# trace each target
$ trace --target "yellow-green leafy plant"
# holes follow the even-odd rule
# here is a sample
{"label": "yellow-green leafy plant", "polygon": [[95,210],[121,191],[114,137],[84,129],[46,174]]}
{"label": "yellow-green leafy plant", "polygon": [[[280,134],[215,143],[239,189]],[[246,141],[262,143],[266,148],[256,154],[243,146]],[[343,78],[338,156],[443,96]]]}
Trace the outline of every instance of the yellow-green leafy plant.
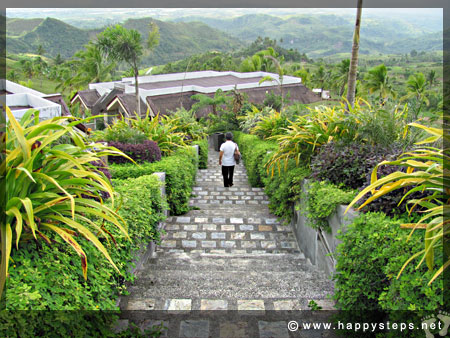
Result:
{"label": "yellow-green leafy plant", "polygon": [[[448,218],[450,214],[450,188],[449,190],[450,176],[448,169],[450,162],[450,149],[444,147],[443,149],[425,145],[437,142],[443,139],[448,142],[450,138],[444,134],[442,129],[428,127],[412,122],[410,126],[422,129],[428,134],[428,138],[416,143],[415,149],[404,153],[396,161],[384,161],[378,164],[374,169],[371,176],[371,184],[361,191],[349,205],[347,210],[369,193],[373,194],[358,208],[360,209],[380,197],[394,190],[412,187],[403,197],[400,203],[407,200],[407,204],[411,206],[408,211],[412,212],[418,205],[423,209],[419,211],[425,215],[417,223],[403,224],[402,227],[412,228],[411,234],[417,229],[425,229],[424,242],[424,248],[413,254],[404,264],[398,274],[397,279],[407,265],[416,258],[422,256],[418,264],[417,269],[424,261],[431,272],[435,270],[435,250],[443,247],[448,249],[444,242],[450,233]],[[377,168],[383,165],[391,165],[406,169],[405,171],[399,170],[384,177],[377,178]],[[450,264],[449,253],[444,251],[447,260],[438,268],[429,282],[430,285]],[[428,192],[421,198],[407,199],[413,192]]]}
{"label": "yellow-green leafy plant", "polygon": [[265,139],[273,136],[282,134],[287,126],[288,125],[288,121],[287,117],[284,113],[273,110],[268,116],[263,116],[257,123],[255,127],[251,129],[250,133],[256,135],[263,139]]}
{"label": "yellow-green leafy plant", "polygon": [[169,123],[167,122],[168,118],[164,116],[157,115],[150,119],[149,116],[149,112],[148,110],[146,116],[142,118],[138,116],[133,119],[126,119],[132,128],[144,133],[149,139],[157,143],[162,153],[166,155],[172,154],[176,149],[186,147],[185,138],[186,140],[186,135],[184,132],[176,131],[178,127],[175,122]]}
{"label": "yellow-green leafy plant", "polygon": [[309,162],[310,158],[320,146],[329,142],[335,138],[352,131],[344,123],[346,116],[345,110],[334,107],[319,106],[314,109],[310,109],[310,114],[299,116],[293,121],[288,120],[288,124],[287,128],[283,128],[284,133],[279,135],[275,135],[268,138],[274,140],[279,144],[279,148],[267,163],[268,170],[278,167],[279,172],[283,162],[285,169],[290,159],[295,159],[297,166],[301,158],[306,162]]}
{"label": "yellow-green leafy plant", "polygon": [[[0,195],[0,202],[5,208],[2,213],[1,234],[1,253],[0,294],[2,294],[7,276],[12,244],[18,250],[25,240],[43,240],[51,244],[49,233],[57,233],[81,258],[83,276],[87,279],[87,256],[75,238],[80,235],[91,241],[113,266],[118,271],[107,250],[98,237],[103,237],[109,241],[110,233],[106,228],[105,221],[118,228],[127,237],[126,225],[123,219],[117,214],[112,186],[104,174],[96,169],[91,163],[107,155],[125,155],[115,149],[96,143],[88,144],[81,133],[73,127],[81,121],[72,121],[67,117],[60,117],[39,121],[39,111],[29,110],[18,122],[10,110],[6,107],[6,113],[9,120],[6,124],[6,131],[4,139],[4,152],[0,169],[1,189],[5,194]],[[104,192],[111,196],[108,206],[103,202],[100,192]],[[70,141],[65,143],[59,141],[67,136]]]}

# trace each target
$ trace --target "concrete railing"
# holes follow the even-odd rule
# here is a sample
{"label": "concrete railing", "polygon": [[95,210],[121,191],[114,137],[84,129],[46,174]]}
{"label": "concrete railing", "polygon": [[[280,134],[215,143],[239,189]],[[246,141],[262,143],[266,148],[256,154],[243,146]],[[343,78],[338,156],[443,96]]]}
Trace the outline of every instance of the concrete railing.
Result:
{"label": "concrete railing", "polygon": [[328,218],[328,231],[320,229],[315,229],[310,226],[308,218],[302,212],[305,208],[305,203],[308,196],[308,180],[303,180],[302,189],[304,198],[297,201],[293,207],[294,211],[291,223],[299,248],[311,262],[314,265],[331,276],[335,272],[336,260],[336,250],[337,246],[340,242],[336,237],[339,230],[345,232],[346,226],[352,222],[359,213],[352,208],[344,215],[347,206],[339,205]]}

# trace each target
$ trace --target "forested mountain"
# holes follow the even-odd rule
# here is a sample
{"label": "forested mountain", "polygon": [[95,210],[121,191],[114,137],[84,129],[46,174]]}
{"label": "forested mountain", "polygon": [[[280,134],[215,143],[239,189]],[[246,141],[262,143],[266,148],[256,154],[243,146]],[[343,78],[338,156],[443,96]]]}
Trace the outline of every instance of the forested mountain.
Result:
{"label": "forested mountain", "polygon": [[[354,24],[354,17],[333,15],[305,15],[283,18],[262,14],[251,14],[229,19],[207,18],[199,16],[180,18],[176,20],[185,22],[198,21],[203,22],[210,26],[221,30],[246,42],[254,41],[258,36],[268,36],[273,39],[279,40],[282,47],[296,49],[301,53],[305,53],[312,58],[350,51]],[[442,32],[434,32],[406,21],[377,18],[367,18],[363,23],[361,30],[361,39],[360,52],[364,54],[381,53],[407,53],[413,49],[420,50],[442,50]]]}
{"label": "forested mountain", "polygon": [[[221,51],[231,51],[243,47],[243,43],[218,30],[199,22],[191,23],[177,22],[164,22],[147,18],[142,19],[129,19],[123,23],[123,27],[137,29],[142,35],[145,40],[149,30],[149,23],[153,21],[159,26],[161,38],[160,44],[153,53],[144,57],[144,62],[154,64],[162,64],[184,58],[193,54],[214,50]],[[59,20],[51,18],[47,18],[39,22],[40,19],[33,20],[17,19],[7,20],[7,53],[35,53],[40,45],[45,49],[45,55],[55,57],[58,53],[66,59],[72,56],[99,33],[102,29],[90,30],[78,29]],[[22,31],[18,27],[23,27]]]}

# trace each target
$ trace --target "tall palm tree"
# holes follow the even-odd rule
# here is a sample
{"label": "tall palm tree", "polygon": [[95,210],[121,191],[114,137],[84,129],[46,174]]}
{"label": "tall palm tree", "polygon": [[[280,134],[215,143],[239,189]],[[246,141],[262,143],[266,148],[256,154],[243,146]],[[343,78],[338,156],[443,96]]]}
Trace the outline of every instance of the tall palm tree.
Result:
{"label": "tall palm tree", "polygon": [[430,91],[427,89],[428,85],[427,81],[423,73],[420,72],[415,74],[411,75],[406,83],[406,88],[409,93],[400,99],[405,101],[406,99],[415,98],[419,104],[419,107],[416,112],[416,118],[419,113],[424,103],[429,106],[429,101],[427,97]]}
{"label": "tall palm tree", "polygon": [[347,99],[347,106],[348,104],[352,107],[354,107],[355,96],[356,84],[356,79],[358,63],[358,57],[360,37],[361,16],[363,0],[357,0],[357,13],[354,32],[353,38],[352,53],[349,69],[348,75],[348,79],[347,84],[348,82]]}
{"label": "tall palm tree", "polygon": [[431,88],[433,85],[436,81],[436,71],[434,70],[430,70],[430,71],[427,76],[427,80]]}
{"label": "tall palm tree", "polygon": [[103,32],[99,34],[97,43],[101,51],[112,61],[123,62],[127,63],[134,70],[136,104],[137,116],[141,116],[140,106],[139,85],[138,81],[139,71],[139,66],[143,53],[142,36],[137,30],[131,29],[129,30],[120,25],[115,26],[106,28]]}
{"label": "tall palm tree", "polygon": [[350,64],[350,59],[345,59],[341,61],[336,68],[336,72],[334,74],[333,79],[334,87],[338,90],[339,94],[339,96],[342,96],[345,90],[345,86],[347,85],[348,80],[348,76]]}
{"label": "tall palm tree", "polygon": [[78,59],[75,61],[76,69],[76,75],[73,79],[74,86],[85,86],[90,83],[105,82],[111,80],[111,74],[116,66],[115,62],[109,62],[105,60],[100,49],[96,44],[89,42],[85,47],[85,49],[78,51],[74,56]]}
{"label": "tall palm tree", "polygon": [[396,97],[396,93],[393,88],[387,75],[387,70],[386,65],[382,64],[369,70],[365,77],[366,83],[366,87],[370,94],[375,93],[379,93],[378,99],[380,100],[380,104],[383,106],[389,96]]}

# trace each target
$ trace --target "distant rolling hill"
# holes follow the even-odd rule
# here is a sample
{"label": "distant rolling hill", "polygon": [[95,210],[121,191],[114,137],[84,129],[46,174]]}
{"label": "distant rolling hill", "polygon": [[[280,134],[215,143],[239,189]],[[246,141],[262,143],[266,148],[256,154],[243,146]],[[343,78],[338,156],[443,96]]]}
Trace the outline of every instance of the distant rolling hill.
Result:
{"label": "distant rolling hill", "polygon": [[[205,23],[212,27],[219,29],[246,42],[254,41],[258,36],[274,38],[280,41],[280,45],[285,48],[293,48],[312,57],[320,57],[350,51],[351,49],[354,24],[354,17],[350,16],[326,14],[318,15],[301,15],[284,18],[263,14],[252,14],[229,19],[208,18],[199,16],[180,18],[176,20],[185,22],[196,21]],[[443,49],[442,38],[442,32],[436,33],[406,21],[378,18],[362,18],[360,51],[365,54],[378,53],[408,53],[413,49],[426,51]]]}
{"label": "distant rolling hill", "polygon": [[[144,57],[144,63],[155,64],[163,64],[181,59],[191,55],[213,50],[222,51],[232,51],[245,45],[239,40],[228,35],[203,23],[165,22],[148,18],[127,20],[123,23],[124,27],[138,30],[146,41],[149,28],[148,24],[152,21],[156,22],[160,30],[160,45],[151,53]],[[60,53],[62,57],[67,58],[72,56],[99,33],[102,29],[90,30],[79,29],[54,18],[44,19],[7,19],[7,40],[6,45],[8,53],[35,53],[39,45],[43,46],[46,55],[53,57]],[[19,27],[24,27],[20,31]]]}

